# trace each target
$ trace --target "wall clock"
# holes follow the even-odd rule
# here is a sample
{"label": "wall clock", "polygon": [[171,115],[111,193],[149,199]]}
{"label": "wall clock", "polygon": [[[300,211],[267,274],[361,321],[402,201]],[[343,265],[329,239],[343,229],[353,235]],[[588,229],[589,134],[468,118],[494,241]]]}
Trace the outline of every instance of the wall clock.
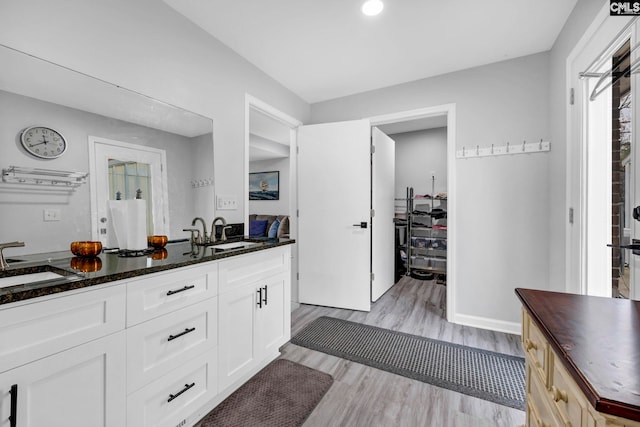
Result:
{"label": "wall clock", "polygon": [[31,126],[22,131],[20,138],[22,144],[27,153],[39,158],[46,159],[53,159],[62,155],[67,150],[67,142],[60,132],[50,128],[41,126]]}

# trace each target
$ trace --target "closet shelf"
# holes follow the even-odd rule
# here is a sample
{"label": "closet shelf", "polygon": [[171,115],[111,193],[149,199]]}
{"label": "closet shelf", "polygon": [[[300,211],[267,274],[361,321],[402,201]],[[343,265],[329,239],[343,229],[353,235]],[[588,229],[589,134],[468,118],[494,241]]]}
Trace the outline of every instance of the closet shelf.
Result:
{"label": "closet shelf", "polygon": [[62,188],[74,189],[85,183],[88,173],[75,171],[65,171],[45,169],[14,166],[10,166],[2,169],[2,181],[8,183],[34,185],[49,186],[57,188],[64,187]]}

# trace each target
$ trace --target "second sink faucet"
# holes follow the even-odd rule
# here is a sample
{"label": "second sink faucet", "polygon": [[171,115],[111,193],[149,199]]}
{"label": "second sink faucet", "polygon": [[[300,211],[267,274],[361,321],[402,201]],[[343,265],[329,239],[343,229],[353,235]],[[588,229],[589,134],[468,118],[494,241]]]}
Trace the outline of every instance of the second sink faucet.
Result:
{"label": "second sink faucet", "polygon": [[210,242],[212,242],[212,243],[216,241],[216,229],[215,225],[217,221],[221,221],[223,227],[222,231],[221,238],[222,241],[226,240],[226,220],[222,217],[217,217],[212,221]]}
{"label": "second sink faucet", "polygon": [[197,221],[200,221],[202,224],[202,243],[204,243],[205,244],[209,242],[209,238],[207,234],[207,230],[206,225],[204,221],[201,217],[195,217],[192,222],[192,226],[195,226]]}

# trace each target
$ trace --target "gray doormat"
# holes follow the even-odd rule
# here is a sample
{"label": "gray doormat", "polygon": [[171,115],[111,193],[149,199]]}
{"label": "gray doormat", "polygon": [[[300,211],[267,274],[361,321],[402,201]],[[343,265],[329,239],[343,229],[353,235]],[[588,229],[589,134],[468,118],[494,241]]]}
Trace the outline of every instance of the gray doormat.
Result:
{"label": "gray doormat", "polygon": [[524,358],[502,354],[366,325],[329,317],[320,317],[312,322],[291,339],[291,343],[346,359],[448,389],[520,410],[525,409],[525,371]]}
{"label": "gray doormat", "polygon": [[334,379],[330,375],[285,359],[278,359],[267,366],[232,394],[200,421],[197,427],[240,427],[257,426],[297,427],[301,426],[332,384]]}

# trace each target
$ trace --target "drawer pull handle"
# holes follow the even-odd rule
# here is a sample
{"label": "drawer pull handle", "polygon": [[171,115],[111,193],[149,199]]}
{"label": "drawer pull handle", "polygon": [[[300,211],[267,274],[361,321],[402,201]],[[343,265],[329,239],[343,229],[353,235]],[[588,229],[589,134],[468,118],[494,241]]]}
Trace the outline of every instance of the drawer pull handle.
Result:
{"label": "drawer pull handle", "polygon": [[10,427],[17,427],[17,406],[18,392],[18,388],[17,383],[11,386],[10,392],[11,396],[10,409],[10,415],[9,417]]}
{"label": "drawer pull handle", "polygon": [[568,395],[566,391],[558,389],[556,386],[552,386],[551,391],[553,399],[555,402],[559,402],[561,400],[565,402],[566,403],[568,403]]}
{"label": "drawer pull handle", "polygon": [[264,293],[263,302],[266,307],[267,303],[267,285],[265,285],[264,288]]}
{"label": "drawer pull handle", "polygon": [[166,295],[168,296],[195,288],[195,285],[191,285],[187,286],[184,286],[183,288],[176,290],[172,290],[168,291]]}
{"label": "drawer pull handle", "polygon": [[259,288],[256,292],[258,293],[258,298],[257,305],[259,308],[263,308],[262,307],[263,300],[262,293],[263,288]]}
{"label": "drawer pull handle", "polygon": [[173,340],[189,333],[194,331],[197,329],[194,327],[192,328],[187,328],[182,332],[175,335],[171,335],[168,337],[168,341],[172,341]]}
{"label": "drawer pull handle", "polygon": [[182,394],[190,389],[195,386],[195,382],[190,384],[185,384],[184,388],[177,393],[175,394],[170,394],[168,399],[167,402],[171,402]]}
{"label": "drawer pull handle", "polygon": [[538,348],[538,346],[536,342],[529,339],[526,339],[525,341],[526,349],[527,351],[533,349],[537,350]]}

